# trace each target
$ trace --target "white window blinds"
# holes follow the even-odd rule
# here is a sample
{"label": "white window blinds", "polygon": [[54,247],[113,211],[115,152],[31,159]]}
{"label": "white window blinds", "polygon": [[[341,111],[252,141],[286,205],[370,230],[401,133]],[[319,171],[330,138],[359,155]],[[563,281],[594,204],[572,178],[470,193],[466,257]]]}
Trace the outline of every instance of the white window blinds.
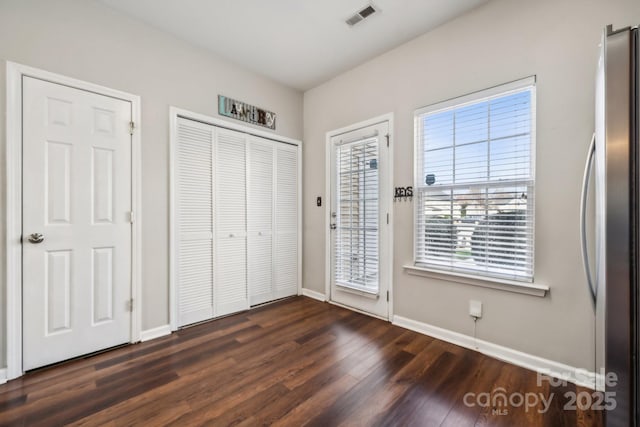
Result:
{"label": "white window blinds", "polygon": [[335,261],[335,281],[337,285],[360,290],[371,293],[378,293],[378,212],[379,208],[378,197],[379,191],[378,156],[378,136],[336,146],[336,190],[337,202],[336,206]]}
{"label": "white window blinds", "polygon": [[415,260],[417,266],[433,269],[522,281],[533,281],[534,245],[534,174],[533,159],[535,124],[535,88],[533,78],[521,81],[433,106],[417,111],[415,116],[416,170]]}

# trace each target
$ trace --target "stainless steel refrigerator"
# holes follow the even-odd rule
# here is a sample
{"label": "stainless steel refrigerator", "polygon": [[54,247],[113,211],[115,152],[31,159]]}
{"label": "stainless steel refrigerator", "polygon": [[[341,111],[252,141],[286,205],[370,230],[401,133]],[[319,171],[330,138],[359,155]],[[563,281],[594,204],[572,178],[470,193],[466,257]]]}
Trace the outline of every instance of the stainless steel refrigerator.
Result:
{"label": "stainless steel refrigerator", "polygon": [[[604,412],[606,426],[636,426],[640,424],[639,403],[640,378],[638,365],[640,328],[639,319],[640,298],[638,285],[640,238],[640,170],[640,129],[640,82],[639,71],[640,61],[639,32],[637,27],[613,31],[610,25],[603,33],[596,85],[596,124],[585,171],[582,199],[582,245],[590,293],[593,301],[595,325],[595,363],[598,384],[615,402],[615,407]],[[592,166],[594,171],[595,191],[595,238],[593,274],[589,268],[585,221],[586,201]]]}

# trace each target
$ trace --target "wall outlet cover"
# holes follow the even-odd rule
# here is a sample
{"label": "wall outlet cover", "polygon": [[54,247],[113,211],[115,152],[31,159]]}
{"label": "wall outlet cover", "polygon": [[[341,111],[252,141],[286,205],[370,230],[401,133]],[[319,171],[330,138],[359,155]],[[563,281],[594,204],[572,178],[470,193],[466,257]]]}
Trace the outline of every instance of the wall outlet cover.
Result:
{"label": "wall outlet cover", "polygon": [[469,315],[473,317],[480,318],[482,317],[482,301],[470,300],[469,303]]}

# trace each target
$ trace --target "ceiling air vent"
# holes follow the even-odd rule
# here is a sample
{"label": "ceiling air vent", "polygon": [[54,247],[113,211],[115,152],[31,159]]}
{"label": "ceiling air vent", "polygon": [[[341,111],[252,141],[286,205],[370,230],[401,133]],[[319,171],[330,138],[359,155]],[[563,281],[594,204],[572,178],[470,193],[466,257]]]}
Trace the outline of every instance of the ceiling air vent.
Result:
{"label": "ceiling air vent", "polygon": [[364,8],[349,18],[345,21],[349,26],[353,26],[358,23],[369,17],[378,11],[371,5],[369,5]]}

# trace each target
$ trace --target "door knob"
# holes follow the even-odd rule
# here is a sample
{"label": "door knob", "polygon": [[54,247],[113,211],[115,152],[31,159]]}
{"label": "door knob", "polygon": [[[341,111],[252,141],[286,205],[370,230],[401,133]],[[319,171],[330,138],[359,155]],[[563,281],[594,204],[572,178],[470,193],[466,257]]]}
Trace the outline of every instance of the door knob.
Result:
{"label": "door knob", "polygon": [[42,234],[38,233],[34,233],[30,235],[29,235],[28,239],[30,243],[37,244],[41,243],[44,241],[44,237]]}

